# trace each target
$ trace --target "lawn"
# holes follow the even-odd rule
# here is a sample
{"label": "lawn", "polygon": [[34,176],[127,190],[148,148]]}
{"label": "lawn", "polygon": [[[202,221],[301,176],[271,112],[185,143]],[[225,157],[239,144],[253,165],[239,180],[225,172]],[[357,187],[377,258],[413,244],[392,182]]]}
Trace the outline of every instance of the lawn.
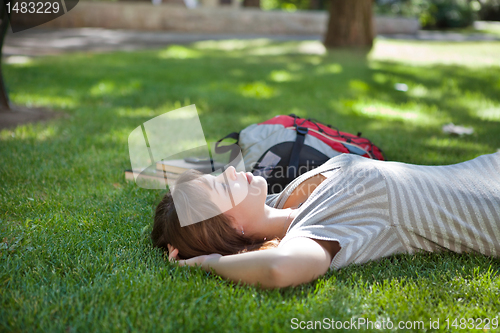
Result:
{"label": "lawn", "polygon": [[[325,53],[318,42],[275,42],[262,40],[203,42],[187,45],[175,45],[158,50],[44,57],[2,66],[12,101],[19,104],[50,107],[67,115],[43,124],[31,124],[0,132],[0,332],[151,332],[226,332],[292,331],[301,321],[364,320],[394,323],[394,331],[400,321],[413,331],[432,331],[430,320],[441,332],[469,327],[472,318],[479,329],[485,326],[482,320],[500,317],[500,260],[475,255],[437,254],[401,255],[328,273],[314,282],[294,288],[269,291],[235,284],[193,268],[178,267],[168,262],[162,252],[153,249],[148,237],[155,207],[163,192],[143,189],[124,181],[123,170],[130,167],[126,138],[133,129],[153,117],[182,106],[196,104],[207,140],[213,140],[275,115],[292,113],[318,119],[351,133],[361,132],[384,150],[386,159],[419,164],[451,164],[498,151],[500,142],[500,42],[448,43],[377,40],[371,53],[340,51]],[[442,133],[442,125],[452,123],[475,128],[473,135],[460,137]]]}

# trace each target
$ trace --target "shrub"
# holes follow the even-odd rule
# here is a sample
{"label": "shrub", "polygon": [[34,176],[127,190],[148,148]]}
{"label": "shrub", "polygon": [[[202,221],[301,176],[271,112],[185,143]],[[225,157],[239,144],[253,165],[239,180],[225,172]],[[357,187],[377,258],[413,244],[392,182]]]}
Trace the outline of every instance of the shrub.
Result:
{"label": "shrub", "polygon": [[472,24],[477,12],[482,6],[478,1],[462,0],[376,0],[375,7],[375,13],[381,14],[418,17],[423,28],[428,29],[436,29],[466,27]]}
{"label": "shrub", "polygon": [[481,7],[479,11],[479,17],[481,20],[494,21],[500,21],[500,0],[482,0],[480,1]]}

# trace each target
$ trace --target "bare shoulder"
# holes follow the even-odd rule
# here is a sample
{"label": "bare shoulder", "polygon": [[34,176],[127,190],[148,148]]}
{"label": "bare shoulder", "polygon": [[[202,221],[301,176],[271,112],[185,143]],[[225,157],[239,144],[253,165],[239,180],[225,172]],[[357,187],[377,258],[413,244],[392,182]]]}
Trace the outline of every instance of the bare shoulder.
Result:
{"label": "bare shoulder", "polygon": [[314,190],[318,186],[327,178],[320,174],[311,177],[304,181],[299,185],[293,191],[287,199],[283,207],[284,208],[297,207],[301,203],[305,201]]}

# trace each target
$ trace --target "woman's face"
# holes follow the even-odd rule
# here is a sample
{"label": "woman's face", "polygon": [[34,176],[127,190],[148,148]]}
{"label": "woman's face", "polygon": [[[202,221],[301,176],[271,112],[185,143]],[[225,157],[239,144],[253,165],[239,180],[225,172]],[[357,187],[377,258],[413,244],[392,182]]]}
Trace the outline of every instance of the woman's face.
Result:
{"label": "woman's face", "polygon": [[255,176],[248,172],[236,172],[235,168],[230,165],[225,172],[217,176],[209,175],[204,176],[208,180],[209,186],[209,195],[211,199],[223,213],[232,217],[237,224],[234,227],[239,230],[243,227],[245,232],[251,234],[252,230],[252,226],[247,226],[247,221],[257,220],[263,212],[267,193],[267,182],[263,177]]}

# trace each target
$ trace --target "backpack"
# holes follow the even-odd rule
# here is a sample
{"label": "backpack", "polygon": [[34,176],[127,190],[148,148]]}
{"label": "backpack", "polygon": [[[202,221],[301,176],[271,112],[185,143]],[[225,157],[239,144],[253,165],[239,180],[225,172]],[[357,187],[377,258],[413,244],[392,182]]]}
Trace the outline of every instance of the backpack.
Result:
{"label": "backpack", "polygon": [[[319,166],[334,156],[344,153],[350,153],[373,159],[384,160],[382,150],[367,139],[361,137],[361,132],[356,135],[342,132],[330,125],[325,125],[312,118],[305,119],[291,114],[276,116],[266,121],[248,126],[240,132],[234,132],[217,141],[215,148],[215,153],[223,153],[228,151],[228,146],[221,146],[222,141],[229,138],[234,139],[241,150],[246,170],[257,176],[263,176],[268,181],[268,194],[279,193],[294,179],[302,174]],[[239,151],[231,151],[231,160],[236,157]]]}

